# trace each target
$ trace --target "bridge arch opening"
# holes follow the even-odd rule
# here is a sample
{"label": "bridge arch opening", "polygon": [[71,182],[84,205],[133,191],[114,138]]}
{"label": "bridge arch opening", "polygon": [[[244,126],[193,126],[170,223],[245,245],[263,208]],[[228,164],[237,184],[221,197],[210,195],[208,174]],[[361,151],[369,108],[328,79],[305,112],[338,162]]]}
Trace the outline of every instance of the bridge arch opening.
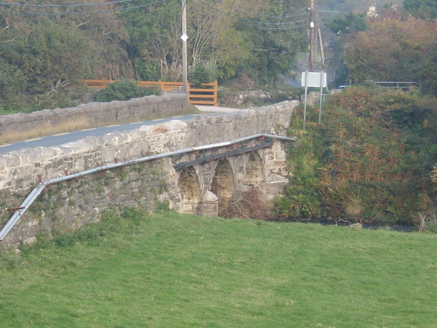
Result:
{"label": "bridge arch opening", "polygon": [[201,199],[200,185],[199,182],[198,177],[193,167],[188,168],[183,170],[179,178],[178,185],[181,194],[183,211],[185,213],[198,213],[198,206]]}
{"label": "bridge arch opening", "polygon": [[218,212],[219,216],[225,216],[226,209],[228,205],[228,203],[234,192],[234,176],[232,168],[228,160],[224,159],[219,161],[216,168],[212,183],[211,190],[218,198]]}

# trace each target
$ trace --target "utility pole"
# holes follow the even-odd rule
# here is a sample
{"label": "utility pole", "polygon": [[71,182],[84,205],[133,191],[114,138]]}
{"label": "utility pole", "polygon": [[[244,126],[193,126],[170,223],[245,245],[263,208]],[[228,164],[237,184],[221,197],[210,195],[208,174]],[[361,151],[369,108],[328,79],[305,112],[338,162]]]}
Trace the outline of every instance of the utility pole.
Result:
{"label": "utility pole", "polygon": [[310,72],[313,72],[314,68],[315,50],[315,30],[314,15],[314,11],[315,3],[314,5],[315,0],[309,0],[311,1],[310,10],[310,53],[309,58]]}
{"label": "utility pole", "polygon": [[319,43],[321,58],[321,62],[322,70],[326,69],[325,68],[325,62],[324,51],[322,37],[321,33],[321,29],[319,27],[318,29],[318,35]]}
{"label": "utility pole", "polygon": [[188,72],[187,53],[187,41],[188,37],[186,33],[187,33],[186,12],[186,0],[182,0],[182,34],[181,38],[183,42],[182,57],[182,64],[183,70],[182,68],[183,78],[183,84],[182,91],[186,94],[188,95],[188,79],[187,74],[188,76],[187,70]]}

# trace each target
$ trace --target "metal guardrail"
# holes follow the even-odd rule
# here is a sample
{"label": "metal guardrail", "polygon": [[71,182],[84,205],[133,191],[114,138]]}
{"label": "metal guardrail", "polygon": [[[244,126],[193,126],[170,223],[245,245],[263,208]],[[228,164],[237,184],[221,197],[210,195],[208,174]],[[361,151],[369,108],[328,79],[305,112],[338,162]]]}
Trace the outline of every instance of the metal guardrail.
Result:
{"label": "metal guardrail", "polygon": [[[191,104],[217,106],[218,98],[218,84],[216,80],[215,82],[211,83],[207,83],[201,84],[202,88],[195,88],[193,83],[189,83],[189,92],[188,99]],[[171,91],[182,87],[182,82],[163,82],[160,80],[158,81],[142,81],[138,82],[138,86],[144,87],[157,86],[163,91]],[[117,81],[114,80],[82,80],[91,88],[105,88],[109,84]]]}
{"label": "metal guardrail", "polygon": [[144,157],[137,159],[106,165],[69,175],[40,182],[38,184],[26,198],[19,207],[15,208],[15,212],[0,232],[0,241],[1,243],[13,227],[30,207],[37,198],[44,190],[47,186],[61,182],[63,182],[91,174],[116,168],[144,162],[172,156],[182,154],[226,146],[258,138],[266,137],[276,139],[287,141],[295,141],[296,138],[261,133],[229,141],[188,148],[176,151]]}
{"label": "metal guardrail", "polygon": [[386,88],[388,88],[400,90],[404,92],[408,92],[418,90],[420,89],[420,83],[416,82],[410,82],[390,81],[373,81],[374,85],[377,85]]}

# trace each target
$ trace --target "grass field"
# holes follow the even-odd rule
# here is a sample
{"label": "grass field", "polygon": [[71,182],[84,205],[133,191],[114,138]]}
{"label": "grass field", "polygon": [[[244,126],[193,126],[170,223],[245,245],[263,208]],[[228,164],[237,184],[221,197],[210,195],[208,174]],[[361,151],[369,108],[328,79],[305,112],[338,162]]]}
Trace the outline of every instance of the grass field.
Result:
{"label": "grass field", "polygon": [[437,327],[437,235],[385,231],[356,230],[330,226],[295,223],[273,223],[250,220],[230,220],[173,214],[147,216],[131,209],[119,217],[108,215],[104,222],[87,226],[73,234],[60,235],[51,240],[42,238],[36,246],[24,248],[20,254],[11,253],[0,255],[0,327],[338,327]]}

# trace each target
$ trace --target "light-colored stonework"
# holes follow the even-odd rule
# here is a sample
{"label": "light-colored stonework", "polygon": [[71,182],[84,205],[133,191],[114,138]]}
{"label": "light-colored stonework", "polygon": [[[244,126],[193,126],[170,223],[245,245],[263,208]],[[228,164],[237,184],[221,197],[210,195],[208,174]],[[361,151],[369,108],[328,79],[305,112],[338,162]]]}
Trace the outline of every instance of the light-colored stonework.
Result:
{"label": "light-colored stonework", "polygon": [[109,124],[141,121],[152,118],[161,117],[169,117],[183,113],[188,112],[188,103],[185,94],[170,93],[162,96],[150,96],[132,99],[127,101],[114,101],[106,103],[96,103],[98,102],[84,104],[71,108],[61,108],[50,110],[45,110],[33,112],[29,114],[13,114],[0,116],[0,136],[9,133],[16,133],[25,132],[36,127],[54,127],[65,122],[86,121],[89,126],[103,126]]}
{"label": "light-colored stonework", "polygon": [[[152,211],[159,202],[168,201],[170,207],[182,212],[193,212],[206,215],[215,215],[219,209],[218,201],[230,198],[225,189],[217,189],[217,181],[227,183],[232,192],[243,192],[249,188],[255,188],[262,191],[267,211],[273,199],[288,181],[285,159],[285,145],[279,141],[274,141],[272,146],[249,154],[231,157],[177,171],[172,167],[177,163],[190,160],[216,152],[227,152],[226,147],[202,154],[191,154],[138,164],[94,174],[75,180],[52,185],[37,200],[2,242],[6,246],[16,246],[20,244],[33,242],[37,233],[49,233],[54,229],[75,228],[92,221],[99,220],[103,211],[112,208],[116,209],[125,206],[137,206]],[[19,205],[38,182],[104,165],[177,150],[192,147],[232,140],[259,133],[284,134],[284,127],[288,126],[293,109],[299,103],[294,100],[260,108],[243,110],[228,115],[211,117],[201,116],[194,120],[185,122],[175,120],[168,123],[142,127],[132,131],[112,133],[102,137],[91,137],[57,147],[27,149],[0,155],[0,209],[3,214],[0,220],[0,228],[6,223],[10,215],[5,210]],[[181,179],[182,175],[195,179],[194,186],[188,186]],[[224,178],[217,176],[218,168],[222,169]],[[248,147],[258,142],[254,140],[244,145]],[[193,199],[191,206],[189,199],[192,195]],[[226,177],[228,171],[233,173]]]}

